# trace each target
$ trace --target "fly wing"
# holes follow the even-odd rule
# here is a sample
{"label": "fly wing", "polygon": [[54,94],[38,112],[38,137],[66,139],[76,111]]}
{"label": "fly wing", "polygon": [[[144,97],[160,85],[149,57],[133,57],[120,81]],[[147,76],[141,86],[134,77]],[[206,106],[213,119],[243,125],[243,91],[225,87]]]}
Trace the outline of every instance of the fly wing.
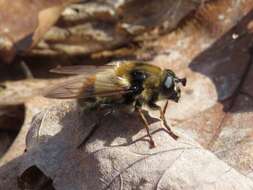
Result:
{"label": "fly wing", "polygon": [[96,74],[97,75],[82,75],[76,76],[50,89],[44,96],[50,98],[63,99],[86,98],[100,96],[98,97],[114,96],[131,92],[130,85],[127,80],[116,75],[114,69],[108,69],[104,71]]}
{"label": "fly wing", "polygon": [[94,82],[91,76],[89,77],[88,77],[84,75],[78,75],[80,76],[75,76],[66,80],[66,81],[60,83],[48,89],[44,94],[44,96],[48,98],[65,99],[72,99],[77,98],[80,96],[81,96],[83,90],[85,89],[87,92],[87,93],[92,92],[92,87],[93,89]]}
{"label": "fly wing", "polygon": [[49,71],[53,73],[64,74],[72,75],[89,74],[93,74],[98,72],[103,71],[107,69],[110,69],[114,66],[110,65],[104,65],[100,66],[90,65],[74,65],[76,66],[71,66],[57,67],[53,69],[52,69]]}

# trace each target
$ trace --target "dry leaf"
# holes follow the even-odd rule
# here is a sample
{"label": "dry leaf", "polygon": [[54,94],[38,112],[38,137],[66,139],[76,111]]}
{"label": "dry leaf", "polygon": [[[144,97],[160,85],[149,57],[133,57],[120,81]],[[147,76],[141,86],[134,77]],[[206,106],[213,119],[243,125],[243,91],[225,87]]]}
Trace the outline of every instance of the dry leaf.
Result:
{"label": "dry leaf", "polygon": [[179,1],[167,0],[110,0],[104,1],[94,0],[96,1],[79,2],[81,3],[74,4],[66,8],[59,21],[50,30],[39,44],[28,53],[31,55],[59,55],[63,54],[74,55],[82,55],[115,48],[127,44],[137,36],[153,29],[161,27],[166,31],[174,29],[180,21],[190,13],[198,8],[202,1],[202,0]]}
{"label": "dry leaf", "polygon": [[[65,6],[71,2],[75,2],[72,0],[66,0],[42,1],[44,2],[38,1],[16,0],[11,3],[7,0],[0,0],[0,37],[1,57],[5,60],[9,60],[14,56],[14,52],[24,51],[28,48],[37,43],[38,41],[49,29],[57,20],[61,12]],[[8,55],[8,57],[5,56]]]}
{"label": "dry leaf", "polygon": [[[252,50],[253,42],[252,34],[248,31],[247,27],[253,16],[251,1],[238,1],[241,12],[236,15],[237,9],[233,9],[234,4],[227,4],[220,0],[218,10],[212,8],[217,4],[213,4],[206,10],[212,10],[212,15],[205,20],[209,27],[200,23],[186,23],[181,29],[160,38],[156,41],[144,43],[145,47],[151,47],[158,52],[153,61],[158,65],[175,70],[181,76],[187,76],[188,80],[187,86],[183,91],[180,103],[170,103],[166,115],[169,121],[174,124],[173,130],[181,137],[176,142],[161,128],[159,119],[150,118],[151,127],[157,148],[150,149],[142,122],[134,115],[125,115],[121,114],[105,118],[97,130],[92,124],[101,118],[98,113],[83,113],[74,102],[53,101],[42,98],[36,98],[26,101],[26,121],[16,141],[0,162],[0,188],[10,189],[42,187],[58,189],[152,189],[196,189],[200,190],[219,189],[253,190],[252,171],[252,125],[253,89],[251,83],[253,75],[253,54]],[[221,18],[225,24],[219,23],[216,19],[222,14]],[[88,137],[81,149],[76,148]],[[210,15],[207,11],[200,14]],[[241,21],[237,20],[246,15]],[[214,29],[219,25],[219,30]],[[156,116],[156,112],[151,114]]]}
{"label": "dry leaf", "polygon": [[[95,113],[82,113],[80,109],[74,103],[63,103],[53,107],[38,115],[33,119],[32,126],[27,137],[27,151],[23,156],[21,165],[19,169],[19,173],[21,177],[32,167],[38,168],[43,174],[36,176],[39,178],[45,178],[52,180],[55,189],[131,189],[135,188],[142,189],[192,189],[193,186],[196,189],[251,189],[253,186],[253,182],[248,178],[242,175],[219,159],[211,153],[200,146],[183,133],[176,131],[180,136],[179,141],[174,141],[165,131],[160,129],[160,122],[156,120],[151,121],[151,129],[157,145],[156,149],[149,149],[148,139],[142,125],[141,121],[134,115],[119,115],[106,118],[84,146],[80,149],[77,148],[82,141],[89,133],[94,122],[101,118]],[[36,174],[32,172],[25,182],[29,183],[30,178]],[[13,164],[9,162],[6,166]],[[48,180],[44,182],[47,184]]]}

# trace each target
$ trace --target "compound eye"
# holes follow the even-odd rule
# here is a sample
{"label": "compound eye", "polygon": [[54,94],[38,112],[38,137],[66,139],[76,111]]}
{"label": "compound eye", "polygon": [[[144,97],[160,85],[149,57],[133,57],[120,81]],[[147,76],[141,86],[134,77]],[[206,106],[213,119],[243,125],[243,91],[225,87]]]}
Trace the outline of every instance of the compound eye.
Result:
{"label": "compound eye", "polygon": [[173,83],[173,78],[171,76],[167,76],[167,77],[164,83],[165,87],[168,88],[172,87]]}

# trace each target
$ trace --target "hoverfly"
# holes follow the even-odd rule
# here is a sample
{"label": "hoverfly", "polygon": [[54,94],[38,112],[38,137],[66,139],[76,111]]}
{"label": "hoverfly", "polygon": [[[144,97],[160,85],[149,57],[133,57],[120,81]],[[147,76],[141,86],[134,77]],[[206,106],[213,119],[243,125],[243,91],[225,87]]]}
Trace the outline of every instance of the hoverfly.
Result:
{"label": "hoverfly", "polygon": [[[186,85],[186,78],[179,79],[172,70],[166,69],[162,69],[159,67],[145,62],[133,61],[120,61],[112,64],[98,67],[94,71],[94,66],[71,66],[53,69],[51,72],[67,74],[78,74],[77,77],[66,81],[53,87],[45,96],[49,98],[66,99],[77,99],[83,102],[93,102],[96,109],[105,108],[118,109],[123,108],[133,112],[137,112],[144,124],[149,138],[150,146],[154,148],[155,144],[154,141],[149,131],[149,125],[142,109],[143,105],[147,105],[151,109],[160,111],[160,118],[172,138],[177,139],[177,135],[173,133],[165,118],[165,112],[168,104],[168,100],[179,101],[181,95],[180,84],[184,86]],[[166,100],[166,103],[163,109],[155,103],[159,100]]]}

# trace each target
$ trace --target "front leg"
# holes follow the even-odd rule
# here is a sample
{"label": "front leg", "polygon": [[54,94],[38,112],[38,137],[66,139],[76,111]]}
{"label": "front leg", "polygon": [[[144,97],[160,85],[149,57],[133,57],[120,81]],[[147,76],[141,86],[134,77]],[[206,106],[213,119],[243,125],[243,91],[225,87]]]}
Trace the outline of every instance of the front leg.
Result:
{"label": "front leg", "polygon": [[173,132],[168,124],[166,119],[165,116],[166,108],[167,110],[168,101],[167,101],[163,109],[159,106],[152,102],[148,102],[150,103],[148,104],[150,108],[155,110],[159,110],[160,114],[160,118],[163,124],[163,126],[165,126],[168,131],[169,135],[174,139],[177,140],[178,138],[178,136]]}
{"label": "front leg", "polygon": [[149,138],[150,148],[154,148],[155,146],[154,140],[153,139],[150,133],[149,129],[149,125],[146,118],[143,113],[142,109],[138,108],[136,109],[145,127],[147,134]]}
{"label": "front leg", "polygon": [[143,101],[142,101],[139,99],[138,98],[135,102],[135,112],[136,110],[143,123],[145,127],[147,134],[149,138],[149,140],[150,148],[154,148],[155,147],[155,143],[150,133],[149,129],[149,125],[147,120],[144,114],[142,109]]}

